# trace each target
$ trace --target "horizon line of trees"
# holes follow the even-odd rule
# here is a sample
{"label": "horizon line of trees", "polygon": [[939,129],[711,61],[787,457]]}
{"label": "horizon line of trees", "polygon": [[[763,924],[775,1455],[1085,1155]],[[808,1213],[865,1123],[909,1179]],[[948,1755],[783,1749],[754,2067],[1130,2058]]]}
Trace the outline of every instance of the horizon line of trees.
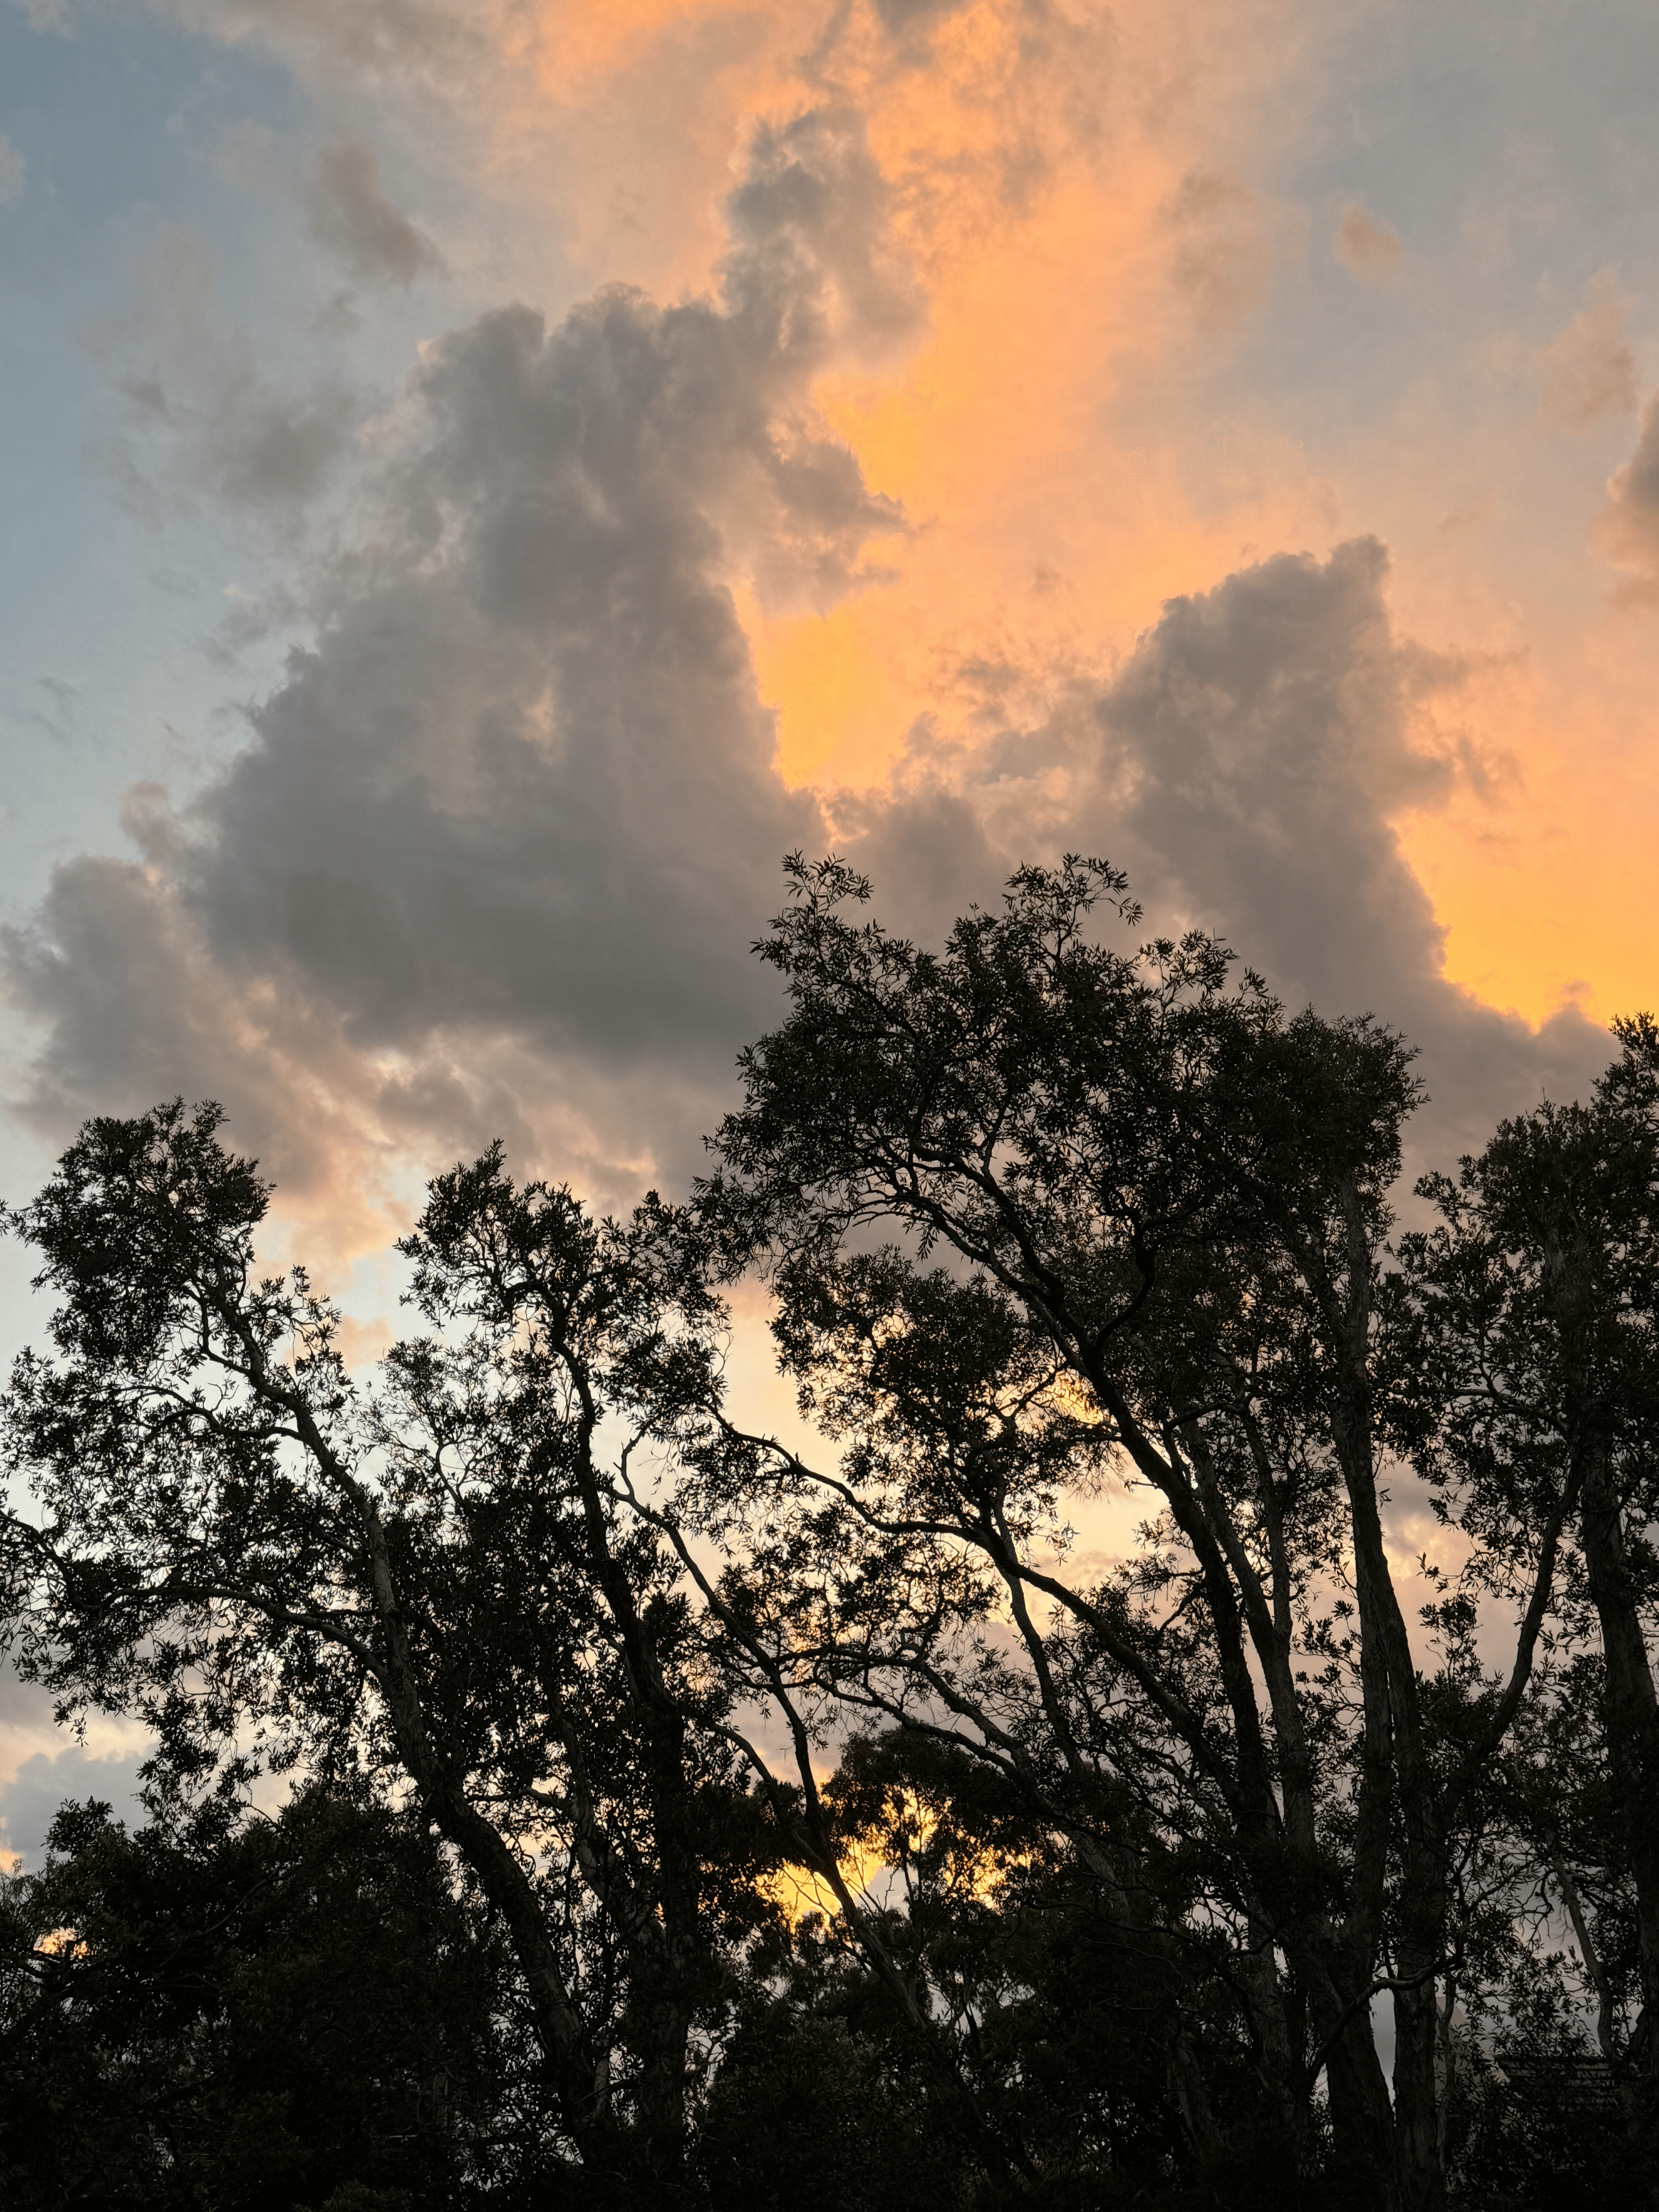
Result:
{"label": "horizon line of trees", "polygon": [[[1659,2180],[1659,1725],[1653,1668],[1659,1372],[1659,1028],[1632,1018],[1588,1099],[1505,1121],[1480,1154],[1417,1186],[1429,1226],[1398,1228],[1402,1127],[1421,1098],[1407,1043],[1372,1019],[1289,1012],[1212,937],[1133,942],[1140,912],[1103,862],[1026,869],[931,952],[860,917],[870,886],[840,863],[792,858],[789,904],[759,948],[788,991],[785,1018],[741,1056],[742,1092],[690,1198],[600,1221],[567,1188],[509,1176],[500,1146],[437,1177],[403,1250],[422,1327],[360,1382],[306,1271],[261,1277],[253,1254],[270,1186],[222,1143],[216,1105],[88,1121],[35,1200],[7,1214],[57,1301],[47,1349],[21,1357],[0,1405],[5,1472],[33,1497],[0,1527],[0,1637],[60,1716],[137,1715],[150,1732],[146,1826],[131,1835],[98,1804],[63,1810],[44,1866],[0,1894],[0,2191],[16,2206],[749,2208],[1339,2204],[1388,2212],[1653,2200]],[[778,1359],[821,1455],[743,1425],[724,1388],[730,1285],[766,1283]],[[1133,1549],[1105,1566],[1073,1543],[1067,1509],[1128,1483],[1146,1504]],[[1420,1480],[1447,1534],[1442,1559],[1401,1575],[1382,1510],[1402,1474]],[[292,1778],[282,1813],[253,1808],[267,1777]]]}

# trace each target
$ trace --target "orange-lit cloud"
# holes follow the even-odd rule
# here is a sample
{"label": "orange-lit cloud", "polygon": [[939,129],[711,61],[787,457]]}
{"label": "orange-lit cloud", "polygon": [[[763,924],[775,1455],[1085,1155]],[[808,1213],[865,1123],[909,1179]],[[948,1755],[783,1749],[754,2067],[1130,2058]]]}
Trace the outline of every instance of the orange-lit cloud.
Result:
{"label": "orange-lit cloud", "polygon": [[[1352,30],[1307,1],[842,1],[809,18],[782,4],[279,0],[164,1],[217,36],[259,37],[292,58],[328,108],[331,251],[392,240],[381,286],[442,268],[452,335],[429,340],[410,393],[358,433],[380,477],[356,567],[323,568],[318,651],[259,710],[254,744],[142,878],[82,876],[61,921],[94,968],[119,952],[92,908],[135,900],[173,952],[187,1003],[134,1042],[135,1082],[194,1054],[216,1088],[242,1085],[351,1248],[379,1217],[343,1199],[411,1154],[507,1131],[606,1190],[664,1169],[662,1124],[684,1110],[685,1149],[760,991],[715,968],[757,925],[783,842],[861,836],[896,869],[921,851],[918,807],[987,872],[1021,839],[1062,842],[1079,811],[1109,851],[1120,834],[1096,761],[1106,696],[1125,671],[1185,683],[1181,641],[1258,601],[1284,623],[1277,682],[1214,678],[1213,729],[1248,753],[1258,714],[1316,759],[1298,699],[1324,701],[1327,775],[1384,896],[1411,908],[1412,960],[1536,1023],[1565,1002],[1599,1015],[1657,997],[1643,884],[1653,823],[1656,532],[1638,290],[1613,250],[1482,301],[1475,278],[1520,264],[1514,210],[1472,189],[1450,221],[1411,201],[1416,172],[1303,175]],[[106,1064],[75,963],[33,942],[21,972],[59,1040],[40,1112],[61,1115]],[[1335,623],[1352,666],[1297,630],[1291,601]],[[1231,922],[1151,851],[1190,919]],[[1351,741],[1392,763],[1382,784],[1329,750]],[[1374,539],[1390,558],[1331,567],[1333,548]],[[593,991],[583,929],[617,967]],[[410,175],[430,187],[411,216],[396,194]],[[1259,834],[1242,799],[1230,835]]]}

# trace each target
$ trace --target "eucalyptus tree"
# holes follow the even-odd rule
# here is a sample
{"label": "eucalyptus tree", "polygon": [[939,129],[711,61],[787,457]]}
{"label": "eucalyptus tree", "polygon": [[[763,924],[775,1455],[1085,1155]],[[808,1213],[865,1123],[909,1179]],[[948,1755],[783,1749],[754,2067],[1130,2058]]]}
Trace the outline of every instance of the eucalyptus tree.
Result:
{"label": "eucalyptus tree", "polygon": [[[1416,1088],[1402,1042],[1370,1021],[1292,1017],[1207,936],[1112,951],[1090,933],[1098,905],[1135,924],[1121,877],[1097,862],[1018,873],[1000,912],[970,914],[934,954],[848,915],[869,886],[841,865],[795,862],[791,905],[761,948],[790,992],[787,1018],[743,1055],[744,1103],[721,1126],[701,1206],[732,1267],[763,1265],[776,1292],[779,1354],[809,1413],[844,1446],[839,1467],[815,1467],[763,1436],[730,1441],[706,1507],[735,1559],[743,1603],[769,1612],[795,1677],[880,1722],[950,1742],[1018,1785],[1117,1893],[1122,1920],[1178,1959],[1225,1935],[1225,1969],[1252,2039],[1263,2099],[1292,2155],[1306,2147],[1312,2085],[1325,2075],[1337,2148],[1356,2201],[1432,2207],[1444,2194],[1436,2086],[1437,1984],[1444,1974],[1449,1830],[1524,1698],[1572,1486],[1564,1473],[1528,1531],[1513,1645],[1503,1678],[1452,1701],[1449,1739],[1430,1709],[1383,1535],[1382,1346],[1390,1192]],[[1116,1571],[1067,1553],[1066,1504],[1129,1483],[1151,1502],[1142,1542]],[[1171,2081],[1198,2149],[1213,2161],[1224,2148],[1189,2039],[1178,2020],[1167,2039]],[[1391,1990],[1397,2027],[1392,2099],[1378,2060],[1369,2005]]]}
{"label": "eucalyptus tree", "polygon": [[[743,1056],[744,1093],[694,1203],[597,1223],[568,1191],[507,1176],[499,1147],[437,1179],[404,1250],[425,1327],[360,1385],[341,1360],[338,1316],[303,1273],[262,1276],[254,1258],[269,1186],[222,1145],[215,1107],[88,1122],[36,1201],[9,1216],[58,1301],[49,1350],[19,1360],[0,1414],[8,1468],[35,1497],[0,1524],[0,1612],[16,1662],[73,1717],[95,1708],[137,1713],[155,1735],[149,1795],[168,1820],[242,1802],[261,1769],[372,1796],[432,1835],[509,1952],[574,2202],[667,2205],[696,2194],[752,2110],[783,2150],[797,2136],[776,2025],[803,2065],[834,2049],[846,2102],[874,2083],[895,2142],[945,2145],[969,2192],[1092,2187],[1164,2160],[1175,2109],[1194,2165],[1308,2191],[1329,2122],[1343,2201],[1419,2211],[1444,2196],[1444,2075],[1455,1994],[1531,1954],[1504,1923],[1527,1829],[1528,1759],[1565,1694],[1537,1656],[1593,1620],[1609,1659],[1602,1731],[1638,1814],[1650,1803],[1648,1233],[1633,1167],[1653,1150],[1659,1044],[1638,1024],[1590,1109],[1510,1132],[1441,1199],[1443,1231],[1388,1249],[1402,1124],[1418,1099],[1407,1047],[1373,1021],[1289,1014],[1211,938],[1107,947],[1095,918],[1139,921],[1120,877],[1096,862],[1020,872],[999,912],[970,914],[933,954],[848,915],[869,889],[840,865],[793,863],[792,902],[763,948],[792,994],[786,1020]],[[773,1287],[777,1353],[831,1461],[739,1424],[724,1394],[721,1275],[759,1267]],[[1382,1525],[1391,1453],[1413,1455],[1477,1550],[1468,1587],[1431,1591],[1415,1649]],[[823,1885],[829,2009],[879,1993],[894,2036],[842,2043],[810,2006],[773,1877],[787,1861]],[[1557,1839],[1589,1913],[1649,1881],[1628,1814],[1609,1868],[1589,1864],[1592,1820]],[[910,1883],[902,1912],[859,1883],[872,1852]],[[1392,2094],[1370,2020],[1383,1990],[1396,2015]],[[1121,2054],[1108,2084],[1065,2020]],[[1086,1964],[1030,1939],[1044,1915]],[[1496,1674],[1490,1602],[1495,1596],[1512,1627]],[[848,2151],[859,2191],[885,2183]]]}
{"label": "eucalyptus tree", "polygon": [[672,1550],[619,1499],[617,1475],[661,1425],[665,1397],[708,1395],[720,1338],[719,1307],[678,1258],[672,1217],[649,1206],[627,1224],[595,1224],[565,1190],[511,1184],[496,1152],[438,1179],[405,1251],[430,1333],[393,1349],[373,1391],[358,1389],[340,1358],[338,1317],[301,1272],[261,1277],[253,1254],[269,1187],[218,1140],[219,1109],[171,1104],[135,1119],[88,1122],[38,1199],[10,1217],[58,1297],[50,1351],[19,1359],[3,1410],[8,1471],[32,1484],[36,1509],[4,1522],[9,1641],[24,1675],[49,1686],[65,1719],[94,1709],[137,1712],[155,1733],[150,1790],[161,1808],[243,1796],[259,1768],[375,1786],[442,1838],[510,1945],[562,2138],[592,2202],[678,2200],[688,2105],[751,1930],[772,1911],[757,1878],[777,1851],[726,1728],[730,1698]]}
{"label": "eucalyptus tree", "polygon": [[1623,1049],[1584,1103],[1547,1103],[1502,1126],[1480,1155],[1420,1186],[1442,1217],[1437,1227],[1402,1240],[1401,1289],[1410,1316],[1400,1340],[1413,1387],[1401,1396],[1419,1423],[1407,1442],[1438,1493],[1439,1510],[1473,1540],[1465,1578],[1474,1591],[1510,1595],[1564,1487],[1574,1499],[1557,1620],[1556,1700],[1571,1726],[1556,1729],[1544,1768],[1514,1781],[1543,1883],[1571,1922],[1593,1991],[1599,2047],[1620,2075],[1636,2129],[1650,2143],[1659,2121],[1659,1717],[1651,1652],[1659,1565],[1651,1535],[1659,1505],[1659,1030],[1641,1017],[1616,1025]]}

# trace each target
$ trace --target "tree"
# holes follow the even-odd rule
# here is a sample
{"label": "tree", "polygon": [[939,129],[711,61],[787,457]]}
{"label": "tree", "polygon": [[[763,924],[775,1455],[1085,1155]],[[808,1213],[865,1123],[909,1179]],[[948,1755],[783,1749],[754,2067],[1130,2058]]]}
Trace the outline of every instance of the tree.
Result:
{"label": "tree", "polygon": [[1557,1627],[1563,1654],[1554,1704],[1571,1725],[1543,1728],[1550,1772],[1516,1780],[1516,1813],[1530,1839],[1538,1880],[1570,1917],[1594,1996],[1598,2048],[1621,2080],[1638,2158],[1651,2170],[1659,2108],[1659,1715],[1648,1638],[1659,1568],[1648,1534],[1659,1495],[1659,1035],[1646,1018],[1618,1025],[1623,1049],[1585,1104],[1545,1104],[1502,1126],[1480,1155],[1420,1186],[1440,1213],[1440,1225],[1403,1240],[1401,1287],[1412,1316],[1401,1338],[1418,1426],[1406,1439],[1439,1495],[1439,1510],[1474,1540],[1465,1578],[1472,1589],[1510,1595],[1564,1488],[1574,1500]]}
{"label": "tree", "polygon": [[[1000,913],[965,917],[938,956],[845,916],[869,886],[840,865],[794,862],[794,902],[761,950],[787,982],[789,1017],[744,1055],[744,1103],[722,1125],[702,1205],[733,1268],[763,1263],[777,1293],[779,1352],[808,1412],[847,1446],[839,1471],[813,1469],[761,1437],[719,1510],[748,1594],[765,1589],[797,1674],[882,1722],[957,1747],[1020,1790],[1115,1894],[1122,1926],[1176,1959],[1218,1936],[1268,2122],[1292,2162],[1308,2156],[1312,2084],[1325,2074],[1337,2153],[1356,2200],[1431,2208],[1444,2195],[1435,2074],[1451,1828],[1524,1698],[1572,1486],[1564,1472],[1530,1530],[1510,1662],[1488,1695],[1440,1701],[1453,1730],[1438,1735],[1382,1540],[1384,1438],[1378,1389],[1391,1187],[1415,1090],[1403,1043],[1370,1021],[1291,1017],[1202,934],[1120,955],[1091,940],[1086,920],[1103,900],[1133,925],[1121,877],[1097,862],[1017,874]],[[1101,1488],[1122,1474],[1157,1501],[1139,1557],[1105,1580],[1066,1571],[1061,1493]],[[1195,2150],[1213,2166],[1227,2151],[1183,2016],[1169,2036],[1170,2075]],[[1398,2028],[1392,2100],[1377,2061],[1368,2004],[1390,1990]]]}
{"label": "tree", "polygon": [[[307,1276],[262,1277],[254,1257],[269,1188],[221,1142],[216,1107],[88,1122],[34,1204],[9,1215],[58,1300],[48,1351],[20,1360],[0,1413],[7,1464],[36,1500],[0,1523],[6,1640],[69,1721],[94,1708],[137,1714],[154,1735],[145,1837],[63,1829],[58,1886],[179,1863],[208,1895],[258,1858],[252,1785],[263,1774],[395,1835],[490,1978],[489,2029],[526,2180],[581,2206],[831,2203],[1322,2200],[1416,2212],[1504,2165],[1528,2065],[1568,2081],[1585,2002],[1632,2081],[1649,2065],[1646,1793],[1650,1779],[1651,1237],[1658,1048],[1638,1024],[1591,1104],[1511,1127],[1437,1199],[1443,1229],[1389,1248],[1403,1122],[1418,1098],[1408,1048],[1372,1021],[1290,1013],[1205,935],[1112,950],[1095,921],[1139,919],[1110,869],[1026,870],[932,954],[848,915],[868,888],[837,864],[793,866],[793,898],[763,948],[792,994],[787,1018],[743,1057],[744,1095],[693,1202],[596,1222],[567,1189],[511,1181],[498,1148],[437,1178],[404,1250],[424,1328],[357,1383]],[[174,2004],[158,1945],[40,1948],[49,1888],[25,1888],[13,1986],[25,2047],[81,2019],[61,2048],[141,2148],[147,2112],[202,2109],[191,2033],[158,2037],[153,2095],[128,2110],[119,2029]],[[755,1267],[771,1285],[777,1354],[824,1449],[800,1454],[740,1423],[724,1394],[722,1277]],[[1431,1576],[1414,1640],[1383,1531],[1387,1486],[1408,1458],[1429,1478],[1471,1553],[1462,1579]],[[1599,2174],[1606,2127],[1592,2096],[1528,2127]],[[1091,1558],[1068,1514],[1137,1511],[1136,1538]],[[121,2013],[84,1962],[137,1960]],[[1391,2094],[1370,2017],[1386,1991],[1397,2029]],[[286,1954],[239,1931],[254,1978]],[[234,2004],[191,2015],[234,2045]],[[786,1869],[816,1899],[805,1918],[786,1909]],[[518,2018],[528,2063],[500,2057]]]}
{"label": "tree", "polygon": [[231,1823],[212,1806],[172,1833],[153,1826],[131,1835],[99,1803],[65,1807],[52,1826],[44,1871],[6,1881],[0,1931],[0,2188],[15,2212],[56,2212],[68,2205],[281,2212],[297,2205],[415,2212],[482,2199],[480,2172],[494,2176],[491,2203],[524,2203],[513,2178],[535,2179],[544,2151],[535,2099],[526,2113],[501,1993],[500,1948],[478,1929],[417,1823],[313,1789],[274,1819]]}
{"label": "tree", "polygon": [[674,2201],[683,2191],[687,2102],[728,2001],[731,1966],[770,1908],[753,1879],[775,1850],[725,1727],[730,1699],[667,1547],[620,1499],[617,1479],[684,1391],[708,1395],[719,1310],[676,1256],[672,1219],[648,1206],[627,1224],[594,1224],[566,1191],[511,1185],[495,1153],[439,1180],[406,1251],[431,1334],[393,1351],[376,1395],[360,1394],[338,1357],[337,1316],[298,1270],[287,1280],[256,1275],[252,1248],[268,1187],[218,1143],[219,1109],[173,1104],[135,1120],[89,1122],[37,1201],[12,1217],[58,1297],[52,1357],[22,1356],[3,1408],[10,1468],[33,1482],[41,1517],[6,1523],[12,1634],[23,1672],[55,1690],[64,1717],[94,1706],[140,1712],[159,1743],[148,1773],[159,1805],[240,1794],[261,1765],[349,1786],[371,1777],[442,1838],[507,1934],[559,2124],[593,2201]]}

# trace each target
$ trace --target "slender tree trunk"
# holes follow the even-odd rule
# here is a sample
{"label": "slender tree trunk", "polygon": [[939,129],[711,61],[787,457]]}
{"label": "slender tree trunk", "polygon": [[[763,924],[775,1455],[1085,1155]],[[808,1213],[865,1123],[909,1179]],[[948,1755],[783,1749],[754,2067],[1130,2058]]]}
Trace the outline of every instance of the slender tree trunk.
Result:
{"label": "slender tree trunk", "polygon": [[620,2137],[599,2092],[600,2066],[589,2031],[567,1983],[530,1876],[496,1827],[470,1801],[444,1747],[433,1735],[421,1677],[400,1603],[384,1522],[376,1503],[331,1446],[304,1394],[272,1373],[269,1361],[242,1314],[226,1301],[220,1316],[243,1345],[253,1389],[289,1415],[313,1462],[337,1494],[349,1500],[359,1517],[381,1649],[378,1676],[400,1758],[438,1826],[476,1874],[486,1895],[502,1915],[524,1977],[544,2059],[568,2131],[586,2167],[600,2176],[620,2171]]}
{"label": "slender tree trunk", "polygon": [[1326,2032],[1333,2037],[1324,2060],[1339,2176],[1346,2203],[1365,2212],[1400,2212],[1401,2203],[1396,2166],[1394,2115],[1387,2081],[1378,2056],[1366,1992],[1370,1987],[1369,1976],[1346,1999],[1346,2021],[1333,2020]]}
{"label": "slender tree trunk", "polygon": [[1649,2032],[1640,2040],[1631,2122],[1645,2147],[1650,2147],[1659,2117],[1659,2039],[1651,2031],[1659,2016],[1659,1705],[1627,1555],[1620,1505],[1601,1452],[1594,1453],[1583,1487],[1581,1531],[1593,1601],[1598,1614],[1604,1658],[1604,1723],[1625,1852],[1636,1891],[1641,1998]]}
{"label": "slender tree trunk", "polygon": [[1435,1977],[1415,1966],[1394,1994],[1395,2039],[1394,2123],[1403,2212],[1440,2212],[1446,2201],[1439,2109],[1439,2027]]}
{"label": "slender tree trunk", "polygon": [[1434,1972],[1442,1950],[1447,1899],[1445,1853],[1437,1783],[1425,1741],[1414,1657],[1388,1563],[1378,1502],[1370,1371],[1370,1261],[1356,1191],[1351,1182],[1343,1190],[1348,1241],[1348,1284],[1340,1301],[1332,1285],[1322,1296],[1339,1355],[1334,1437],[1349,1498],[1362,1639],[1382,1663],[1398,1803],[1406,1836],[1404,1904],[1395,2001],[1396,2033],[1391,2123],[1398,2200],[1404,2212],[1443,2212],[1445,2191],[1438,2120]]}

